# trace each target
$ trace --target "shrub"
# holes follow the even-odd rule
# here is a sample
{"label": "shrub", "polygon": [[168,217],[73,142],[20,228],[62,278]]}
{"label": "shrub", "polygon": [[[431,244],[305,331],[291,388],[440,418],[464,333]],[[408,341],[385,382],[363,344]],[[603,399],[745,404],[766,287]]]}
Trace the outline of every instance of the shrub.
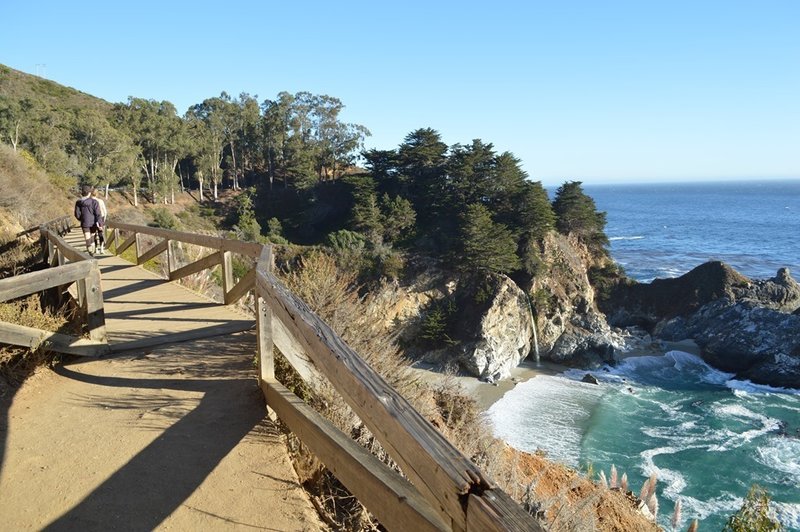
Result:
{"label": "shrub", "polygon": [[776,532],[784,530],[783,526],[771,516],[769,507],[770,497],[764,488],[754,484],[749,491],[740,510],[730,517],[725,527],[724,531],[739,532]]}
{"label": "shrub", "polygon": [[157,207],[152,210],[152,216],[153,220],[150,226],[173,230],[178,227],[178,222],[174,215],[165,208],[161,207]]}

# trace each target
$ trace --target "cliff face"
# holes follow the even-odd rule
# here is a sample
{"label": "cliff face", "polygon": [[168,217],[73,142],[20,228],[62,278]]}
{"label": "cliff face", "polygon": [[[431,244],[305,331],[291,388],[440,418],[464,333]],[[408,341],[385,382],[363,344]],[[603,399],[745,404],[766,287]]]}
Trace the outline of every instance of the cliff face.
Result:
{"label": "cliff face", "polygon": [[533,297],[540,350],[544,358],[568,365],[590,366],[612,361],[616,352],[624,346],[624,338],[611,330],[603,314],[597,307],[594,290],[590,284],[588,272],[591,267],[599,265],[583,245],[571,238],[552,233],[544,241],[543,261],[546,265],[545,272],[532,280],[530,286],[526,287]]}
{"label": "cliff face", "polygon": [[[396,334],[409,355],[439,365],[456,364],[467,373],[489,380],[507,377],[512,369],[536,350],[535,336],[541,358],[574,365],[592,365],[612,360],[625,340],[611,330],[596,305],[594,291],[589,283],[588,269],[595,263],[584,246],[566,237],[553,233],[546,238],[542,255],[545,272],[521,287],[506,275],[475,272],[468,275],[459,275],[428,265],[416,265],[417,273],[404,283],[388,283],[370,294],[366,305],[371,319],[382,324],[387,333]],[[437,308],[452,309],[444,335],[446,343],[431,346],[420,341],[428,316]]]}

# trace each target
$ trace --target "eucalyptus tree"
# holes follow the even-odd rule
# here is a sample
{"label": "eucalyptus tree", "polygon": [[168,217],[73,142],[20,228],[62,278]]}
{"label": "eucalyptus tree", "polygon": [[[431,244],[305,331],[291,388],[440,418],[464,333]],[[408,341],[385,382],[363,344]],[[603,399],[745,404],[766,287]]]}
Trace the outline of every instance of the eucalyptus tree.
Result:
{"label": "eucalyptus tree", "polygon": [[213,199],[218,200],[218,188],[222,181],[223,174],[221,166],[224,160],[224,149],[228,142],[228,131],[229,125],[226,121],[226,115],[230,99],[227,94],[223,92],[221,97],[206,99],[202,103],[191,106],[185,116],[190,125],[195,146],[197,147],[200,161],[198,166],[207,174],[213,187]]}
{"label": "eucalyptus tree", "polygon": [[[169,102],[130,97],[127,104],[116,104],[113,111],[114,120],[117,126],[128,134],[139,150],[138,156],[140,168],[148,183],[153,202],[157,201],[156,195],[165,191],[161,183],[175,169],[185,147],[183,140],[183,125],[173,104]],[[133,178],[134,204],[138,205],[137,189],[140,183]]]}
{"label": "eucalyptus tree", "polygon": [[23,124],[28,117],[29,112],[32,108],[34,104],[29,98],[24,98],[17,100],[0,94],[0,139],[5,140],[6,138],[11,145],[14,152],[17,151],[20,141],[20,134]]}
{"label": "eucalyptus tree", "polygon": [[69,152],[77,156],[82,168],[83,180],[92,184],[107,183],[116,183],[125,178],[129,178],[132,172],[137,170],[136,165],[136,158],[137,150],[130,138],[123,132],[111,126],[106,115],[89,109],[75,116],[71,129],[71,139],[68,146]]}

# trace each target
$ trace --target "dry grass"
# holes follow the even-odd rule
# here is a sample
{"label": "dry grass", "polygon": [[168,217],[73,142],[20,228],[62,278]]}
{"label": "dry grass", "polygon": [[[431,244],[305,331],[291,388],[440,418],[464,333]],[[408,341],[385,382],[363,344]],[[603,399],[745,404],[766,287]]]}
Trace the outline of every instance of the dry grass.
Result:
{"label": "dry grass", "polygon": [[[633,498],[618,490],[599,487],[576,472],[549,461],[543,457],[514,450],[501,441],[493,438],[489,429],[483,422],[476,402],[465,393],[454,377],[446,376],[433,386],[420,382],[408,370],[407,362],[391,339],[364,318],[363,306],[369,296],[359,297],[354,275],[339,272],[333,258],[319,251],[312,251],[288,263],[283,276],[286,286],[302,299],[452,443],[471,459],[505,491],[553,530],[658,530],[657,526],[636,511]],[[319,510],[334,528],[346,530],[374,530],[378,525],[363,506],[295,439],[290,437],[294,459],[301,479],[314,498]],[[340,428],[392,467],[397,467],[369,431],[331,387],[312,393],[278,356],[276,371],[280,379]]]}
{"label": "dry grass", "polygon": [[[40,296],[36,294],[12,302],[0,303],[0,321],[12,323],[43,330],[54,331],[76,335],[80,335],[80,324],[75,320],[70,319],[70,312],[55,312],[42,306]],[[0,377],[10,386],[19,386],[37,367],[50,364],[57,360],[59,355],[42,349],[31,350],[26,348],[10,346],[0,347]]]}

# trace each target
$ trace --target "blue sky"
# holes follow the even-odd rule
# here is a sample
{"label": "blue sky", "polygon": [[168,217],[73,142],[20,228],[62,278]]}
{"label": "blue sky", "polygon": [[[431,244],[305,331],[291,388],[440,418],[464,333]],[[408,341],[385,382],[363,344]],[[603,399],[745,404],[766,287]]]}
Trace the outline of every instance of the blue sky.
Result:
{"label": "blue sky", "polygon": [[479,138],[521,158],[530,177],[550,184],[576,179],[589,183],[734,178],[800,178],[800,1],[713,1],[472,2],[365,2],[255,2],[46,2],[30,0],[0,5],[0,63],[67,85],[113,102],[126,101],[129,96],[172,101],[182,114],[191,105],[221,93],[257,95],[260,102],[282,91],[305,91],[339,97],[346,106],[342,119],[369,127],[368,147],[395,148],[410,131],[422,127],[436,128],[449,145]]}

